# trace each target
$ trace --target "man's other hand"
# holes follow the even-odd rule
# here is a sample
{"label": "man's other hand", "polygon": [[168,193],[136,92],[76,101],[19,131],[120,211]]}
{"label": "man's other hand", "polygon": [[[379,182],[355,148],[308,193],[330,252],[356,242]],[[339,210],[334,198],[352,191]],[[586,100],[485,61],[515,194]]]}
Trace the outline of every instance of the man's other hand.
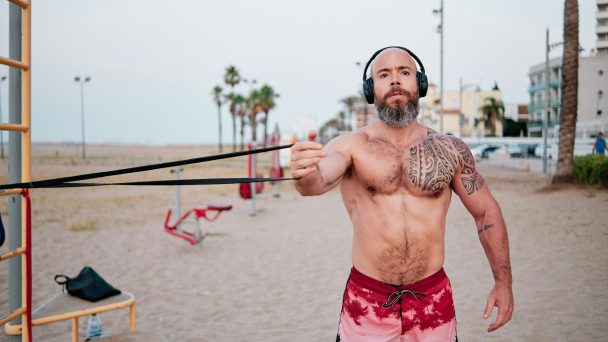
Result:
{"label": "man's other hand", "polygon": [[494,307],[498,307],[498,314],[495,322],[489,325],[487,332],[491,332],[501,327],[511,320],[514,307],[514,301],[511,286],[508,285],[496,284],[488,296],[486,308],[485,307],[483,318],[486,319],[490,317]]}

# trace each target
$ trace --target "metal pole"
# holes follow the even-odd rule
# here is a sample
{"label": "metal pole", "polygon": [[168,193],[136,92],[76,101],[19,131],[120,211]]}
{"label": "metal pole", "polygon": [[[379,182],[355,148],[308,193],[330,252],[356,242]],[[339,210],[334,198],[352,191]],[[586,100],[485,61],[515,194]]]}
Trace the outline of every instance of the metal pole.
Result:
{"label": "metal pole", "polygon": [[81,121],[82,141],[82,160],[86,159],[85,146],[85,128],[84,107],[84,79],[83,79],[78,83],[80,83],[81,93]]}
{"label": "metal pole", "polygon": [[[22,88],[21,71],[15,68],[9,68],[9,123],[21,124],[22,120],[21,90]],[[22,306],[22,258],[16,257],[8,260],[9,274],[9,311],[12,312]],[[21,231],[22,222],[21,209],[21,195],[8,197],[9,227],[9,240],[8,247],[10,251],[22,246]],[[11,131],[9,134],[8,183],[22,182],[21,131]],[[22,29],[21,8],[11,3],[9,7],[9,58],[16,60],[21,60],[21,41]],[[10,341],[21,341],[21,336],[7,336]],[[21,315],[12,323],[16,325],[21,324]]]}
{"label": "metal pole", "polygon": [[[0,79],[0,123],[1,123],[3,119],[2,112],[2,103],[1,99],[2,91],[2,83],[8,78],[5,76],[1,76]],[[3,131],[0,131],[0,158],[3,159],[5,158],[4,152],[4,148]]]}
{"label": "metal pole", "polygon": [[441,0],[440,5],[440,65],[440,134],[444,134],[444,67],[443,58],[444,36],[444,11],[443,0]]}
{"label": "metal pole", "polygon": [[464,117],[462,110],[462,93],[463,91],[462,76],[459,80],[459,122],[460,138],[462,138],[463,132],[462,132]]}
{"label": "metal pole", "polygon": [[[251,201],[250,216],[256,216],[256,183],[251,182],[250,185],[251,197]],[[252,155],[251,156],[251,164],[250,168],[251,172],[251,177],[254,178],[256,177],[256,155],[254,154]],[[256,142],[252,141],[251,146],[250,144],[252,150],[256,148]]]}
{"label": "metal pole", "polygon": [[[181,217],[181,190],[179,185],[175,185],[175,204],[173,213],[174,217],[179,218]],[[181,178],[181,171],[183,171],[183,168],[179,167],[175,167],[171,169],[171,173],[174,173],[174,179],[176,180],[180,180]]]}
{"label": "metal pole", "polygon": [[549,68],[549,48],[550,50],[549,41],[549,30],[547,27],[546,34],[546,55],[545,64],[544,97],[543,125],[542,127],[543,143],[543,156],[542,154],[543,162],[543,172],[546,176],[547,172],[547,137],[549,113],[549,75],[550,77]]}

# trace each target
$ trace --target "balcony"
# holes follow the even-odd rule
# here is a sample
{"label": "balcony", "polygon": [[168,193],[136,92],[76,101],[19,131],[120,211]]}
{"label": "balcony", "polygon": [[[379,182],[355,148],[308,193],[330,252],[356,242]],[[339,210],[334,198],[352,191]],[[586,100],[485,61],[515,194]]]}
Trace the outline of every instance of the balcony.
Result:
{"label": "balcony", "polygon": [[528,91],[530,94],[534,93],[538,91],[542,91],[544,88],[544,84],[542,83],[540,84],[533,84],[529,86]]}
{"label": "balcony", "polygon": [[560,88],[562,84],[562,81],[560,80],[551,80],[549,83],[550,87],[553,88]]}
{"label": "balcony", "polygon": [[551,101],[551,108],[561,108],[561,101],[560,101],[554,100],[556,101]]}
{"label": "balcony", "polygon": [[540,110],[544,109],[544,105],[541,101],[541,103],[532,103],[528,105],[528,113],[532,113],[536,111],[536,110]]}
{"label": "balcony", "polygon": [[608,39],[605,39],[601,40],[597,40],[596,42],[596,46],[598,49],[603,48],[608,48]]}
{"label": "balcony", "polygon": [[[543,122],[542,120],[536,120],[534,121],[529,121],[527,127],[528,125],[528,129],[537,129],[541,128],[542,130]],[[554,120],[549,120],[548,124],[548,128],[552,128],[557,124],[559,123]]]}

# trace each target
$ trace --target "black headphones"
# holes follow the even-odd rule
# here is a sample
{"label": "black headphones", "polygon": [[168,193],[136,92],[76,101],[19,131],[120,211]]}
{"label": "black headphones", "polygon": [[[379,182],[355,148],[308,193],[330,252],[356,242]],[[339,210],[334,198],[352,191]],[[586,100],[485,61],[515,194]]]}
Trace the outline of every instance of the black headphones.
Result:
{"label": "black headphones", "polygon": [[377,51],[373,54],[367,63],[364,69],[363,76],[363,93],[366,99],[369,104],[374,104],[374,88],[373,81],[372,77],[366,78],[367,69],[378,54],[387,49],[392,48],[397,48],[405,51],[409,53],[415,60],[419,64],[421,71],[416,71],[416,77],[418,89],[418,94],[420,98],[426,96],[428,88],[428,81],[427,77],[425,73],[425,69],[421,61],[413,52],[408,49],[404,47],[396,46],[388,46]]}

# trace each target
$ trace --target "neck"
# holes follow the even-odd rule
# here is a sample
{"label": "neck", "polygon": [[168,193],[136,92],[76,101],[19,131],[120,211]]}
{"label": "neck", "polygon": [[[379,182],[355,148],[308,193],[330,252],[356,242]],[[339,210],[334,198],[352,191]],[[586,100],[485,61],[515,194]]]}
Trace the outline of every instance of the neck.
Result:
{"label": "neck", "polygon": [[420,132],[423,127],[424,126],[420,125],[416,119],[415,119],[406,126],[402,128],[397,128],[386,125],[384,122],[380,121],[379,123],[380,133],[385,139],[401,144],[407,143],[414,139],[416,139],[420,136]]}

